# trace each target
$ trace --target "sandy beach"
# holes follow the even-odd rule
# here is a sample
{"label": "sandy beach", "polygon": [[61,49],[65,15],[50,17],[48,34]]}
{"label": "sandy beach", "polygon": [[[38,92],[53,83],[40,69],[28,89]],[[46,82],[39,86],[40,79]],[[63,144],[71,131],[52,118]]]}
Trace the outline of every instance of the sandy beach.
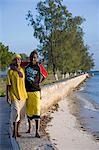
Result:
{"label": "sandy beach", "polygon": [[[99,150],[99,140],[96,141],[91,134],[88,133],[84,127],[83,124],[78,121],[77,116],[79,119],[79,109],[81,108],[82,102],[71,95],[75,92],[71,92],[76,89],[80,83],[81,83],[85,76],[81,76],[81,77],[74,78],[65,82],[60,83],[51,85],[51,86],[45,88],[43,93],[42,94],[43,97],[42,102],[43,109],[41,110],[46,110],[47,108],[47,111],[43,111],[41,119],[41,126],[40,133],[41,137],[40,139],[36,138],[35,137],[35,125],[33,121],[32,124],[32,130],[30,134],[26,134],[26,133],[28,126],[26,119],[21,125],[20,130],[22,137],[17,139],[17,142],[20,148],[20,149],[25,150],[72,150]],[[60,98],[60,101],[57,100]]]}
{"label": "sandy beach", "polygon": [[[53,144],[55,144],[56,148],[58,148],[58,150],[99,150],[99,142],[96,142],[91,135],[88,134],[85,130],[83,131],[82,129],[78,128],[78,124],[74,115],[73,114],[72,116],[73,110],[75,114],[75,109],[80,109],[75,107],[81,104],[79,104],[74,106],[72,100],[69,99],[71,98],[66,97],[65,99],[59,102],[59,106],[58,110],[51,114],[52,119],[51,122],[49,122],[45,131],[49,133],[50,139]],[[71,109],[72,107],[72,111],[71,113]]]}

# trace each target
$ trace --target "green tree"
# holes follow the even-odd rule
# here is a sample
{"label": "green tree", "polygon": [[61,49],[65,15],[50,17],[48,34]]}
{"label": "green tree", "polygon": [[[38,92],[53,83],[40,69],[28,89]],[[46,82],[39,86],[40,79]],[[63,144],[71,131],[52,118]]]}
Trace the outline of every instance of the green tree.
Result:
{"label": "green tree", "polygon": [[59,50],[60,48],[59,54],[60,52],[60,57],[58,59],[58,63],[57,61],[58,68],[61,72],[63,74],[67,72],[75,72],[78,68],[79,70],[80,58],[80,51],[84,44],[83,43],[83,38],[82,40],[83,34],[83,32],[81,27],[79,26],[83,23],[84,19],[78,16],[79,17],[76,17],[72,18],[74,17],[68,18],[68,20],[66,22],[66,26],[63,31],[60,32],[58,38],[60,44],[58,46]]}
{"label": "green tree", "polygon": [[[49,63],[52,67],[54,75],[57,69],[56,64],[56,52],[55,54],[56,49],[54,49],[57,42],[56,40],[58,37],[55,38],[54,36],[56,31],[58,30],[62,30],[64,28],[66,21],[67,18],[70,17],[71,17],[71,13],[69,13],[66,7],[62,6],[61,2],[63,2],[60,0],[45,0],[44,2],[40,1],[37,5],[38,15],[35,21],[32,14],[30,10],[28,13],[27,18],[30,22],[31,26],[33,26],[34,30],[34,35],[40,42],[42,48],[43,46],[43,54],[48,56],[48,61]],[[46,49],[47,48],[49,49]]]}
{"label": "green tree", "polygon": [[[37,8],[38,14],[34,20],[32,13],[29,10],[26,18],[29,22],[29,24],[33,27],[34,31],[34,36],[39,40],[40,44],[40,49],[47,60],[48,67],[52,68],[53,72],[54,76],[55,75],[57,70],[61,71],[63,74],[67,72],[74,72],[82,68],[84,70],[91,69],[94,65],[92,57],[93,56],[88,53],[88,50],[84,44],[83,37],[83,31],[81,27],[82,24],[85,19],[81,18],[83,17],[77,16],[73,17],[71,13],[68,11],[66,6],[62,5],[62,0],[44,0],[46,1],[41,1],[37,4]],[[83,57],[86,57],[84,58],[87,62],[88,63],[83,62]]]}
{"label": "green tree", "polygon": [[9,51],[9,47],[4,45],[1,43],[0,44],[0,68],[1,70],[5,70],[9,65],[10,64],[12,59],[13,53]]}
{"label": "green tree", "polygon": [[80,69],[85,72],[90,70],[93,69],[94,65],[93,54],[90,54],[88,51],[89,49],[87,45],[86,45],[82,51],[81,54],[81,60],[80,64],[81,62]]}
{"label": "green tree", "polygon": [[28,56],[24,53],[20,53],[20,54],[22,58],[22,60],[26,61],[27,59],[28,61]]}

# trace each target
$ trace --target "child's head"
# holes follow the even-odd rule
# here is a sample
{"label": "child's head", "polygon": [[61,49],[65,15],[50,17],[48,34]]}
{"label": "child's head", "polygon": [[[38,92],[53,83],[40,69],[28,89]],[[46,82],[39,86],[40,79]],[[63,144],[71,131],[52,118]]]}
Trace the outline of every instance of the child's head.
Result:
{"label": "child's head", "polygon": [[19,54],[15,54],[13,57],[13,64],[17,66],[17,67],[20,66],[21,62],[21,56]]}
{"label": "child's head", "polygon": [[38,60],[38,54],[36,50],[35,50],[31,52],[30,57],[30,61],[33,65],[37,64]]}

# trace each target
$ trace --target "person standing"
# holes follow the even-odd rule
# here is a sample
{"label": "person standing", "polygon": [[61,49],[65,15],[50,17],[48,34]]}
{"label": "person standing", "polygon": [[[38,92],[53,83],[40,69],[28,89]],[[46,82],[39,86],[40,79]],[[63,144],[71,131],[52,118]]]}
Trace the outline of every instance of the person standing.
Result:
{"label": "person standing", "polygon": [[41,95],[40,90],[41,92],[40,84],[44,79],[44,77],[42,78],[40,70],[40,67],[38,61],[38,55],[37,50],[36,52],[35,50],[31,52],[30,57],[30,63],[28,65],[25,69],[25,84],[28,97],[27,101],[26,102],[26,113],[28,118],[29,126],[28,133],[30,132],[31,126],[31,121],[29,121],[33,119],[35,120],[36,130],[35,137],[41,138],[40,137],[39,131],[40,123],[40,118],[41,104],[40,93]]}
{"label": "person standing", "polygon": [[[19,54],[15,54],[13,59],[13,63],[18,71],[14,70],[10,68],[8,71],[7,76],[7,100],[8,104],[10,100],[11,104],[11,123],[13,123],[13,134],[12,136],[16,138],[16,137],[20,137],[19,130],[19,126],[21,121],[25,116],[26,106],[25,108],[26,104],[27,94],[25,87],[25,75],[23,70],[20,65],[21,63],[21,56]],[[19,73],[20,71],[21,75],[20,77]]]}

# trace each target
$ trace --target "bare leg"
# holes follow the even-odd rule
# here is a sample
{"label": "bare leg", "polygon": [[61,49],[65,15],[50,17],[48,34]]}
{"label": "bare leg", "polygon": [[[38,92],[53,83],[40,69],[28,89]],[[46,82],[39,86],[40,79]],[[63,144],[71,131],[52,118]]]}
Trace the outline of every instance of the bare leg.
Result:
{"label": "bare leg", "polygon": [[19,134],[19,130],[20,124],[22,122],[18,121],[17,124],[17,137],[18,137],[22,136]]}
{"label": "bare leg", "polygon": [[40,138],[39,132],[40,124],[40,120],[35,120],[36,128],[36,132],[35,137]]}
{"label": "bare leg", "polygon": [[31,122],[29,118],[28,121],[28,125],[29,127],[27,132],[25,133],[30,133],[31,129]]}
{"label": "bare leg", "polygon": [[17,136],[17,122],[13,122],[13,133],[12,137],[16,138]]}

